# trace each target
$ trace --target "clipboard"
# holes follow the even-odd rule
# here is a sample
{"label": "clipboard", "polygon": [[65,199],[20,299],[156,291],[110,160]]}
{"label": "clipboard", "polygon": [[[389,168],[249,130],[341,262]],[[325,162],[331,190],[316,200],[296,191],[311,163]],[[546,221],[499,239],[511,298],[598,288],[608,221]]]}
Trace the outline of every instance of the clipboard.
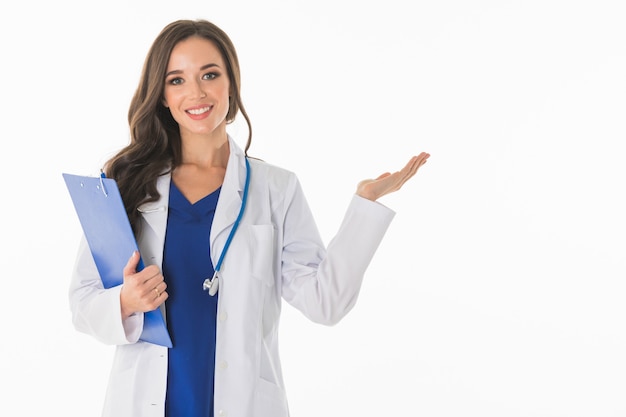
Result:
{"label": "clipboard", "polygon": [[[114,180],[101,177],[81,176],[64,173],[62,174],[99,273],[105,290],[123,283],[122,271],[133,251],[138,250],[138,246],[127,215],[117,184]],[[172,348],[172,343],[161,310],[157,309],[144,313],[144,325],[140,338],[143,341]],[[143,259],[139,260],[137,271],[144,269]]]}

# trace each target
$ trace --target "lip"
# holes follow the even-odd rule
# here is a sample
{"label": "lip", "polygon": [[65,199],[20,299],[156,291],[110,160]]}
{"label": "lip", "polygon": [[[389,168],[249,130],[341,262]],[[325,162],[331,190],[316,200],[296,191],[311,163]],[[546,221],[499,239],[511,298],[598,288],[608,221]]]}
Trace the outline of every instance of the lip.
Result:
{"label": "lip", "polygon": [[185,112],[191,119],[196,120],[200,120],[208,117],[211,113],[213,106],[209,105],[199,105],[186,109]]}

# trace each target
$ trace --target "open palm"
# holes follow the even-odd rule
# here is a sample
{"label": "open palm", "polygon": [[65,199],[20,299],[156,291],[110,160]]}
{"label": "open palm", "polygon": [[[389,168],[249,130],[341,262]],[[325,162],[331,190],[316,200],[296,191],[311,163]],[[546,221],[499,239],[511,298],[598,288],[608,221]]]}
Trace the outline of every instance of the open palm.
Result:
{"label": "open palm", "polygon": [[357,194],[362,197],[374,201],[385,195],[398,190],[412,177],[413,177],[420,167],[425,164],[430,156],[427,152],[423,152],[418,155],[411,158],[407,164],[399,171],[393,173],[387,172],[382,174],[374,179],[367,179],[360,182],[357,187]]}

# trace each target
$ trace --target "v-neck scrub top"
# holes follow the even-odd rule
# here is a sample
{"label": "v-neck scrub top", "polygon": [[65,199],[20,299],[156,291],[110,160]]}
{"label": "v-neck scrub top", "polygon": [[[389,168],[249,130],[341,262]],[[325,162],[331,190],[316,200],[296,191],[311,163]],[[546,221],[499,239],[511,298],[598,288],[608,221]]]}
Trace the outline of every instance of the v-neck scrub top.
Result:
{"label": "v-neck scrub top", "polygon": [[218,295],[210,296],[202,287],[204,280],[211,277],[215,271],[210,258],[209,241],[210,232],[220,192],[220,188],[192,205],[172,181],[170,187],[169,208],[163,258],[163,271],[169,296],[167,302],[167,325],[174,346],[169,350],[165,412],[166,417],[180,417],[213,416],[213,403],[215,360],[215,343],[217,304]]}

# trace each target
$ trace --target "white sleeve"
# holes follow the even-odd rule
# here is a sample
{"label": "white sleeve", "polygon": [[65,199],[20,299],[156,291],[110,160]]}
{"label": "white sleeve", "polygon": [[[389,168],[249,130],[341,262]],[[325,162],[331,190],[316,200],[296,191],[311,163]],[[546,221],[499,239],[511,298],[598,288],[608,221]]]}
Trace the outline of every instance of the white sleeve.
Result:
{"label": "white sleeve", "polygon": [[282,269],[282,295],[285,300],[314,322],[330,325],[337,324],[352,308],[356,302],[366,270],[394,216],[395,212],[381,204],[354,195],[350,203],[337,233],[325,249],[309,207],[297,180],[286,202],[283,230]]}
{"label": "white sleeve", "polygon": [[81,332],[91,335],[105,344],[116,345],[134,343],[139,339],[143,326],[143,314],[135,314],[123,321],[121,317],[120,293],[121,285],[110,288],[104,289],[94,261],[85,238],[83,237],[80,244],[73,272],[69,290],[69,299],[74,327]]}

